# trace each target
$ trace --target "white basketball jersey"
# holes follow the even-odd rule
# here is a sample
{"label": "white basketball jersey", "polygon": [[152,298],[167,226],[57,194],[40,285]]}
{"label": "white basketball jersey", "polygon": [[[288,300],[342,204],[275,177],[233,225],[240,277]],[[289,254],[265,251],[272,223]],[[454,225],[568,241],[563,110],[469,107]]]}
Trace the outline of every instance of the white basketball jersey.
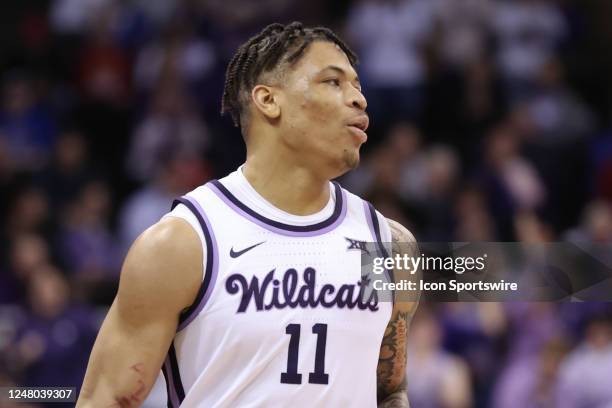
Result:
{"label": "white basketball jersey", "polygon": [[330,183],[331,200],[322,212],[311,216],[295,216],[277,209],[256,193],[239,169],[225,178],[207,183],[175,201],[175,207],[167,216],[181,217],[191,224],[201,238],[204,253],[203,281],[195,303],[181,315],[179,327],[162,369],[166,382],[169,407],[376,407],[376,371],[383,334],[391,314],[392,303],[380,301],[375,292],[366,292],[362,287],[360,264],[364,242],[391,242],[388,223],[370,204],[343,189],[336,183]]}

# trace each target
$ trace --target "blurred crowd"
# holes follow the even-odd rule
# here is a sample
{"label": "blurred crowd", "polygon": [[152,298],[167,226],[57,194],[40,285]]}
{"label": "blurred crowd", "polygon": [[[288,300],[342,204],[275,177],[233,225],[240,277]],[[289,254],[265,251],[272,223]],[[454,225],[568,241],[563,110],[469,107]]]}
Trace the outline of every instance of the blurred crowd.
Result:
{"label": "blurred crowd", "polygon": [[[0,26],[0,365],[0,384],[80,386],[96,332],[115,293],[122,259],[133,240],[168,211],[173,198],[235,169],[245,158],[240,131],[219,114],[225,67],[238,45],[268,23],[299,20],[308,25],[326,25],[334,29],[360,56],[359,72],[372,122],[360,167],[339,180],[348,189],[371,201],[383,214],[406,225],[420,241],[612,242],[612,33],[612,2],[556,0],[364,0],[360,1],[234,0],[27,0],[0,5],[5,22]],[[423,304],[411,329],[408,377],[412,407],[612,407],[612,325],[610,304],[485,303]]]}

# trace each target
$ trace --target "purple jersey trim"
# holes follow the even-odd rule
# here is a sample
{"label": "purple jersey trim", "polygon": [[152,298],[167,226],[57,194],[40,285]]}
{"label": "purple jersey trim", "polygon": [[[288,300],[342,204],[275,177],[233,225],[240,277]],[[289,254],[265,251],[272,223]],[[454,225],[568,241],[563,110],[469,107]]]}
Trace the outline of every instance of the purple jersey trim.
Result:
{"label": "purple jersey trim", "polygon": [[180,314],[177,332],[183,330],[201,311],[208,301],[210,297],[216,282],[218,274],[218,265],[219,261],[217,244],[214,233],[209,220],[204,211],[197,201],[189,196],[185,196],[176,200],[173,204],[173,208],[180,203],[184,205],[196,216],[204,235],[206,247],[206,263],[203,281],[193,304],[185,311]]}
{"label": "purple jersey trim", "polygon": [[371,234],[374,241],[377,241],[377,233],[374,228],[372,221],[372,219],[369,207],[370,203],[364,200],[363,203],[364,211],[367,223]]}
{"label": "purple jersey trim", "polygon": [[176,360],[176,355],[174,351],[174,344],[172,343],[162,367],[162,371],[166,382],[168,398],[168,407],[173,408],[178,408],[184,397],[184,393]]}
{"label": "purple jersey trim", "polygon": [[[372,204],[364,200],[363,204],[367,222],[371,233],[377,244],[380,256],[388,257],[389,255],[382,241],[380,226],[377,214]],[[389,282],[395,282],[393,270],[386,269],[388,276]]]}
{"label": "purple jersey trim", "polygon": [[285,236],[306,237],[321,235],[331,231],[341,224],[346,215],[347,209],[347,199],[343,190],[337,183],[333,183],[335,194],[335,203],[334,210],[331,216],[325,220],[315,224],[303,226],[299,226],[283,223],[269,219],[256,212],[244,204],[236,197],[219,181],[215,180],[206,184],[219,198],[237,213],[252,222],[268,230]]}
{"label": "purple jersey trim", "polygon": [[174,404],[172,402],[170,388],[170,380],[168,377],[165,361],[161,368],[162,372],[165,382],[166,386],[167,404],[167,408],[174,408]]}

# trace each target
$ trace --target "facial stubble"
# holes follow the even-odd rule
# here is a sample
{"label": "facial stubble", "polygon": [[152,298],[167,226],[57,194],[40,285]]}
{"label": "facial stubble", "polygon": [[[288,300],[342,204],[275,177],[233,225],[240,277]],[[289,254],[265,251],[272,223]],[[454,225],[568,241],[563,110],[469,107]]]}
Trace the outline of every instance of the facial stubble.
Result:
{"label": "facial stubble", "polygon": [[357,151],[354,152],[348,149],[344,149],[343,154],[343,160],[345,164],[345,165],[348,169],[348,171],[355,169],[359,164],[360,160],[359,156],[359,152]]}

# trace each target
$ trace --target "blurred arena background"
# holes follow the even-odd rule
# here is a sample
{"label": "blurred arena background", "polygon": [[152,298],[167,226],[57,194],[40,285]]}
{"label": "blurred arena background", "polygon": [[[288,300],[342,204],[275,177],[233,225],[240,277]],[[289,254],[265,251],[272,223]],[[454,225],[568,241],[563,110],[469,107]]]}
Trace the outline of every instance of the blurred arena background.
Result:
{"label": "blurred arena background", "polygon": [[[420,241],[611,242],[612,232],[612,2],[605,0],[367,0],[363,1],[281,0],[23,0],[0,5],[0,385],[47,386],[80,386],[95,335],[116,290],[121,262],[131,242],[168,210],[173,198],[238,167],[245,155],[240,132],[219,114],[225,66],[239,44],[268,23],[298,20],[310,25],[327,25],[337,31],[361,56],[360,72],[372,125],[360,168],[340,180],[346,188],[371,200],[384,214],[408,226]],[[605,303],[454,303],[422,305],[412,327],[409,360],[409,393],[413,408],[510,407],[612,407],[612,307]]]}

